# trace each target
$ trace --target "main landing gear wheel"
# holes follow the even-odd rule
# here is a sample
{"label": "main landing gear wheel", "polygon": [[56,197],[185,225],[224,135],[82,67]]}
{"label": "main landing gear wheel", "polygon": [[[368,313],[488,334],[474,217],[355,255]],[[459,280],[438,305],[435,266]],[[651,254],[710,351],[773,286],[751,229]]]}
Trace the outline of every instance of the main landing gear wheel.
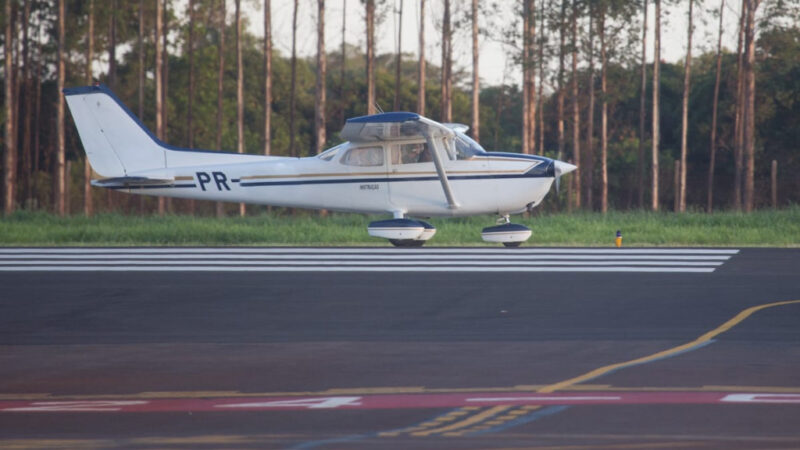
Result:
{"label": "main landing gear wheel", "polygon": [[508,216],[503,216],[500,220],[501,224],[490,227],[484,228],[481,234],[483,240],[487,242],[500,243],[507,247],[518,247],[524,242],[530,238],[532,231],[525,226],[508,222]]}
{"label": "main landing gear wheel", "polygon": [[436,230],[432,225],[424,221],[401,218],[397,219],[393,219],[371,222],[368,227],[368,233],[372,236],[387,239],[393,245],[397,247],[420,247],[435,234]]}

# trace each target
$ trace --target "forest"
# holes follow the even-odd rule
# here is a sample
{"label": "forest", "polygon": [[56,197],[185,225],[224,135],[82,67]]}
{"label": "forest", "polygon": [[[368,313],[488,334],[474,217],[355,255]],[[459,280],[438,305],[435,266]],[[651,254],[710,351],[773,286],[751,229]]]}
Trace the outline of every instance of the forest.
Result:
{"label": "forest", "polygon": [[[487,150],[533,153],[571,161],[580,167],[542,207],[560,211],[657,210],[676,211],[750,210],[786,207],[800,202],[800,197],[800,59],[800,0],[518,0],[511,2],[432,0],[360,0],[358,15],[326,14],[326,0],[292,0],[292,46],[289,52],[277,50],[272,43],[273,14],[272,0],[4,0],[2,12],[2,161],[4,214],[25,210],[71,215],[113,211],[131,214],[234,214],[238,206],[129,196],[88,186],[92,173],[60,91],[65,87],[106,83],[155,134],[172,145],[274,155],[311,156],[341,141],[338,133],[347,118],[388,110],[416,111],[437,121],[464,123]],[[478,68],[481,40],[503,42],[520,75],[501,84],[482,83]],[[404,31],[419,36],[419,47],[376,54],[376,38],[402,42],[382,30],[396,14],[419,14],[418,28]],[[659,56],[665,9],[681,19],[689,44],[683,60],[671,64]],[[316,55],[303,57],[296,52],[298,8],[316,24]],[[737,49],[722,47],[723,14],[736,18]],[[453,64],[453,39],[473,50],[471,63]],[[325,32],[325,20],[357,17],[365,23],[341,23],[341,32]],[[366,29],[363,41],[347,42],[344,38],[346,25]],[[714,23],[715,36],[694,35],[693,22]],[[425,42],[425,27],[435,30],[438,42]],[[250,31],[255,21],[263,22],[263,36]],[[341,11],[346,2],[327,0]],[[496,18],[509,16],[515,20],[498,22]],[[248,207],[247,214],[265,210]]]}

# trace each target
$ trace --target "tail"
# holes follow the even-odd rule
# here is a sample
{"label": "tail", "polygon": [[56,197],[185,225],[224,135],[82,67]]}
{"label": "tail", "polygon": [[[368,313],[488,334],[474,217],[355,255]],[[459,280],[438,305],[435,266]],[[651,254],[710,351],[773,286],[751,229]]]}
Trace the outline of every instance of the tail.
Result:
{"label": "tail", "polygon": [[104,85],[90,86],[64,89],[65,98],[92,168],[103,177],[124,177],[131,173],[166,168],[166,153],[168,146],[155,137],[123,103]]}

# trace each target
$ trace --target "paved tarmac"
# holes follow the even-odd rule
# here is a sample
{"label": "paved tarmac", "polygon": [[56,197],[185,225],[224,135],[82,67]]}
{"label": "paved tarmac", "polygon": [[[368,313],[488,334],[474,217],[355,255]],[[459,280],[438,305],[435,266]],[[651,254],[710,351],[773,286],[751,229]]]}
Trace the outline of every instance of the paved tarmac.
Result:
{"label": "paved tarmac", "polygon": [[[88,270],[78,265],[68,272],[41,269],[10,271],[1,267],[24,267],[25,258],[0,260],[0,447],[303,448],[608,448],[800,448],[800,303],[778,303],[800,300],[800,249],[740,249],[711,266],[625,265],[642,259],[578,259],[574,267],[712,268],[704,272],[638,271],[522,271],[514,249],[476,255],[467,251],[437,261],[437,249],[425,249],[423,260],[452,270],[433,272],[409,264],[391,271],[361,270],[331,271],[323,263],[298,271],[263,270],[264,262],[258,271],[146,270]],[[543,267],[538,261],[566,268],[576,253],[551,249],[545,255],[532,252],[525,267]],[[30,266],[57,259],[44,248]],[[461,256],[466,267],[505,267],[497,271],[458,270]],[[645,252],[638,255],[656,260],[664,253]],[[687,253],[678,253],[680,262],[693,262]],[[201,265],[214,264],[214,255]]]}

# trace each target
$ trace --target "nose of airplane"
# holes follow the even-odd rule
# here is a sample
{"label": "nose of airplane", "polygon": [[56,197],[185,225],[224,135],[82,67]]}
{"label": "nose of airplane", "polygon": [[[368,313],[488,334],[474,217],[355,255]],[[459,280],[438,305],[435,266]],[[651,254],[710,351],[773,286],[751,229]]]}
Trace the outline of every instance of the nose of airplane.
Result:
{"label": "nose of airplane", "polygon": [[577,166],[558,160],[554,160],[555,169],[555,173],[556,177],[560,177],[560,176],[571,172],[577,169]]}
{"label": "nose of airplane", "polygon": [[569,173],[577,169],[577,166],[558,160],[554,160],[554,166],[556,191],[559,192],[560,188],[560,177],[565,174]]}

